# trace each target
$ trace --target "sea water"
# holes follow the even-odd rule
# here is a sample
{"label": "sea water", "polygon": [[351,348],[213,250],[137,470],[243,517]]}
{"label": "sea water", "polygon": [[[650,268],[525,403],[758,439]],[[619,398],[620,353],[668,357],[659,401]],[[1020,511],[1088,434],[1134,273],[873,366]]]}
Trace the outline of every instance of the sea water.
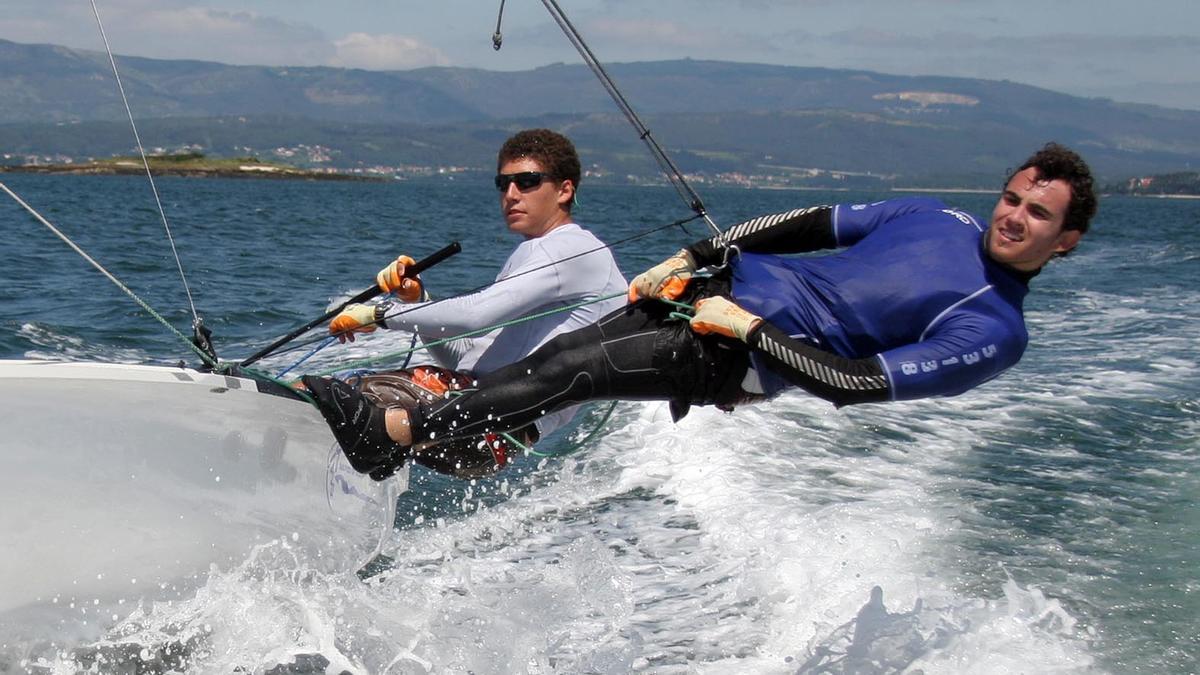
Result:
{"label": "sea water", "polygon": [[[697,408],[677,424],[661,404],[624,403],[605,421],[600,407],[537,448],[556,457],[524,457],[495,479],[463,483],[415,469],[385,555],[364,573],[317,574],[282,541],[251,550],[240,565],[212,570],[192,597],[130,608],[98,643],[64,644],[30,662],[8,654],[0,670],[54,672],[609,673],[1193,673],[1200,658],[1200,379],[1196,366],[1200,350],[1200,201],[1110,197],[1077,252],[1048,266],[1034,281],[1026,305],[1031,344],[1019,366],[974,391],[950,399],[838,409],[798,392],[732,413]],[[434,295],[447,296],[488,283],[517,240],[505,231],[485,176],[423,183],[355,183],[158,179],[190,294],[188,298],[147,184],[136,178],[5,176],[6,182],[179,330],[188,332],[193,301],[226,360],[241,358],[370,284],[375,271],[402,252],[419,258],[456,239],[465,251],[423,277]],[[179,340],[15,204],[0,202],[0,358],[170,363],[196,361]],[[689,215],[669,188],[590,187],[585,180],[576,218],[610,243],[629,276],[706,233],[696,223],[630,239]],[[811,204],[873,200],[896,194],[701,189],[718,224]],[[408,341],[393,333],[316,351],[298,372],[335,368],[342,361],[404,350]],[[319,332],[262,364],[280,371],[320,346]],[[987,218],[995,196],[953,193],[935,196]]]}

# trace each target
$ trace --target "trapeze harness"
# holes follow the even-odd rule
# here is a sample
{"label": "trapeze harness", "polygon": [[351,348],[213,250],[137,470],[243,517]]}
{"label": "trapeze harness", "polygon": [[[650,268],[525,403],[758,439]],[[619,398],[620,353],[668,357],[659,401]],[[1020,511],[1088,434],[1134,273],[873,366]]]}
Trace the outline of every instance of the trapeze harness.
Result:
{"label": "trapeze harness", "polygon": [[[525,360],[483,375],[460,396],[424,404],[410,412],[415,443],[517,428],[559,408],[594,399],[669,400],[677,418],[691,405],[713,404],[727,408],[795,386],[838,405],[956,395],[989,380],[1019,361],[1028,340],[1021,307],[1031,277],[992,262],[982,247],[985,228],[975,217],[928,198],[910,198],[863,204],[808,208],[759,218],[734,226],[722,235],[687,247],[700,266],[719,264],[729,244],[742,251],[723,272],[707,280],[693,280],[686,301],[723,294],[765,320],[743,343],[718,336],[695,334],[684,321],[671,318],[670,307],[656,300],[639,301],[611,313],[594,325],[556,337]],[[779,255],[849,247],[827,256],[786,258]]]}

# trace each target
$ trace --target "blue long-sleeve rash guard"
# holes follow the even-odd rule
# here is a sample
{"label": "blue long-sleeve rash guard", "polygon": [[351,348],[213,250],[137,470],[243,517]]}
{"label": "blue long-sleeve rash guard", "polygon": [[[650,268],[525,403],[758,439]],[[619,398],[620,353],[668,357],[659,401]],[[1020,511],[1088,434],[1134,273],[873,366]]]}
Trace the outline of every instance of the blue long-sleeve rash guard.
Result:
{"label": "blue long-sleeve rash guard", "polygon": [[[734,301],[766,321],[747,340],[754,349],[752,358],[765,394],[772,395],[790,386],[801,386],[839,405],[884,400],[903,400],[960,394],[996,376],[1019,361],[1028,341],[1021,308],[1029,277],[992,262],[982,247],[985,228],[976,217],[929,198],[906,198],[880,202],[804,210],[753,221],[731,228],[723,238],[688,247],[699,262],[728,241],[738,245],[743,253],[732,261]],[[837,253],[816,257],[784,257],[756,252],[787,253],[846,246]]]}

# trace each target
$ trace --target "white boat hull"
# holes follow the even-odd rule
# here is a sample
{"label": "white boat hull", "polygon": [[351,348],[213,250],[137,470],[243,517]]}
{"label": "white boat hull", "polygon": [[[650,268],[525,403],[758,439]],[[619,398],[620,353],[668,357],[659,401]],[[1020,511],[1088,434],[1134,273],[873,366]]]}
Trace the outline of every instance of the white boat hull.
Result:
{"label": "white boat hull", "polygon": [[353,570],[373,553],[383,533],[391,527],[399,481],[378,484],[347,467],[326,425],[311,404],[281,396],[259,393],[253,381],[177,368],[112,364],[0,361],[0,545],[0,643],[31,630],[29,617],[52,618],[59,630],[102,627],[113,615],[94,616],[102,608],[120,606],[131,612],[139,600],[185,593],[202,582],[212,565],[226,569],[243,561],[254,546],[282,538],[303,552],[308,567]]}

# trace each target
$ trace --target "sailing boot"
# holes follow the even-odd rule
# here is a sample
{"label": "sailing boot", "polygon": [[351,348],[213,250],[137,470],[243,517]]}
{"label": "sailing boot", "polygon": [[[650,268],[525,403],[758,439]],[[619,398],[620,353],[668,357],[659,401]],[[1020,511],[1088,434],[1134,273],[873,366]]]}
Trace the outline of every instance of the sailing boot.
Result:
{"label": "sailing boot", "polygon": [[324,377],[305,376],[301,379],[316,401],[318,407],[351,465],[357,472],[370,474],[374,480],[383,480],[402,467],[409,454],[409,448],[399,445],[388,436],[384,417],[386,410],[371,403],[358,389],[337,379]]}

